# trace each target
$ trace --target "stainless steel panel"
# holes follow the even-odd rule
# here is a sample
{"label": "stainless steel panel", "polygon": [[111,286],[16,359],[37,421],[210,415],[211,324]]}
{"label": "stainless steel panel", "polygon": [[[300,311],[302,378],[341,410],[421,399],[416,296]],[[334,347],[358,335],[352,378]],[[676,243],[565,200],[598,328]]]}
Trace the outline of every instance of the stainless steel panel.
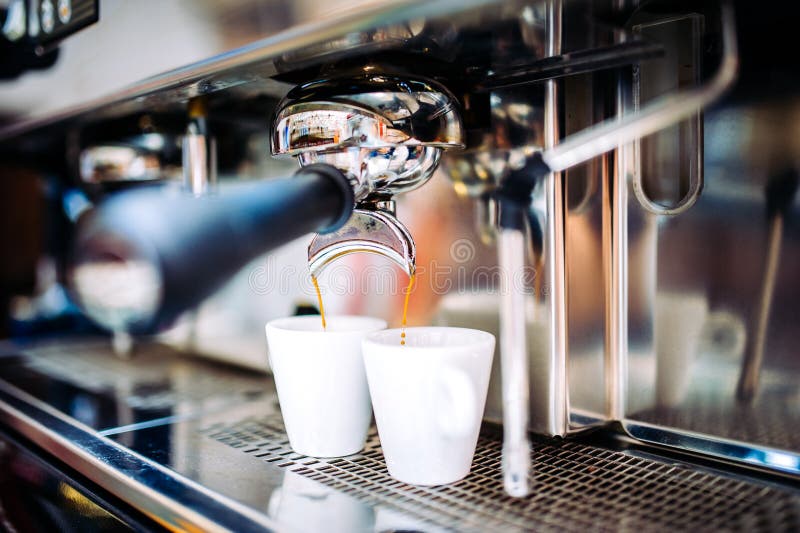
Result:
{"label": "stainless steel panel", "polygon": [[232,530],[239,531],[264,531],[273,525],[263,516],[219,494],[215,494],[183,477],[122,447],[116,445],[77,422],[3,382],[0,386],[0,421],[85,476],[90,480],[166,527],[181,529],[193,527],[208,531]]}
{"label": "stainless steel panel", "polygon": [[[630,322],[629,390],[625,426],[638,437],[800,474],[800,446],[795,428],[800,427],[800,397],[797,386],[800,379],[796,347],[799,284],[797,279],[800,235],[796,221],[800,203],[797,198],[782,198],[789,204],[782,217],[781,251],[773,257],[774,239],[770,237],[776,217],[768,212],[770,183],[791,178],[799,148],[794,137],[774,126],[779,121],[794,124],[799,108],[795,98],[786,98],[768,103],[750,102],[705,114],[705,188],[693,208],[675,217],[657,217],[630,203],[630,261],[631,283],[639,287],[638,295],[631,291]],[[765,345],[753,396],[749,398],[736,393],[745,370],[747,357],[762,341]],[[764,279],[774,275],[771,308],[766,323],[763,316]],[[771,255],[774,273],[768,273]]]}
{"label": "stainless steel panel", "polygon": [[269,394],[269,379],[263,375],[220,364],[199,362],[168,347],[151,343],[142,343],[132,357],[136,358],[136,365],[115,356],[110,342],[101,340],[77,339],[63,341],[54,346],[48,343],[25,347],[30,358],[11,356],[0,358],[3,378],[34,398],[49,403],[64,413],[93,429],[104,432],[192,415],[197,412],[215,411]]}

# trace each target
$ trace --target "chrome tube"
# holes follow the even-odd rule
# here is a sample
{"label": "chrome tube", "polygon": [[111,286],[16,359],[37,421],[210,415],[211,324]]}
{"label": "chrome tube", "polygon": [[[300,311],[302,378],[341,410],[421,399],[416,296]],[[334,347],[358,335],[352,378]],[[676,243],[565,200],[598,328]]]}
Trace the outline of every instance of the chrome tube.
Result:
{"label": "chrome tube", "polygon": [[531,468],[530,451],[530,442],[528,438],[529,402],[529,382],[525,304],[525,291],[515,285],[523,278],[527,245],[525,232],[517,229],[501,229],[498,236],[498,261],[501,273],[500,334],[504,434],[502,463],[504,487],[508,494],[515,497],[523,497],[529,494],[528,474]]}
{"label": "chrome tube", "polygon": [[216,143],[214,138],[208,133],[205,101],[199,98],[195,98],[189,102],[190,121],[182,142],[183,176],[183,184],[186,191],[198,197],[209,193],[216,184],[217,178]]}
{"label": "chrome tube", "polygon": [[[549,295],[549,337],[548,354],[551,362],[549,381],[552,393],[549,400],[548,433],[554,435],[566,435],[568,428],[567,344],[567,311],[565,242],[566,202],[564,195],[563,176],[560,172],[553,172],[547,176],[545,183],[546,207],[547,216],[545,226],[546,239],[545,266],[550,286]],[[544,118],[544,142],[546,154],[559,144],[558,89],[557,80],[547,80],[545,87]],[[562,0],[553,0],[548,4],[546,28],[547,41],[546,46],[546,55],[551,56],[561,53]]]}
{"label": "chrome tube", "polygon": [[201,196],[207,194],[213,187],[216,182],[216,149],[214,140],[206,135],[197,133],[188,133],[183,140],[183,166],[184,188],[195,196]]}
{"label": "chrome tube", "polygon": [[[623,144],[616,149],[614,160],[613,173],[604,185],[608,192],[607,203],[609,210],[609,250],[608,273],[606,277],[607,289],[606,342],[605,365],[606,405],[606,415],[609,419],[618,420],[624,417],[627,379],[628,323],[628,180],[636,171],[633,145]],[[621,120],[625,107],[627,96],[623,81],[619,79],[617,90],[617,115]]]}
{"label": "chrome tube", "polygon": [[594,127],[568,137],[557,146],[546,150],[542,155],[544,161],[554,172],[568,169],[625,144],[678,123],[692,116],[715,101],[731,87],[736,78],[739,65],[734,14],[730,3],[725,2],[721,9],[723,45],[724,53],[719,69],[713,78],[707,83],[699,87],[671,93],[656,99],[635,113],[622,118],[612,118]]}

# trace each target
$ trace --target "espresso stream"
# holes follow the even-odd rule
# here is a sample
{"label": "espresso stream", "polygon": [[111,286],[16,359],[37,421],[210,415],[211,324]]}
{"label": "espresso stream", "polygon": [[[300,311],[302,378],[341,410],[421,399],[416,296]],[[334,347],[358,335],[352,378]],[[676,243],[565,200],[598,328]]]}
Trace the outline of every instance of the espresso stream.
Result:
{"label": "espresso stream", "polygon": [[401,327],[402,328],[400,345],[405,345],[405,340],[406,334],[405,330],[407,323],[407,315],[409,299],[413,285],[415,281],[415,274],[411,274],[409,278],[409,282],[406,289],[403,309]]}
{"label": "espresso stream", "polygon": [[[403,308],[401,328],[401,337],[400,344],[405,346],[405,340],[406,334],[405,330],[407,323],[407,314],[410,294],[415,280],[415,274],[412,274],[409,278],[409,282],[405,292],[404,304]],[[322,324],[323,331],[326,331],[326,322],[323,301],[317,278],[313,275],[311,275],[311,280],[316,292]]]}
{"label": "espresso stream", "polygon": [[322,297],[317,278],[312,274],[311,279],[316,292],[322,324],[323,331],[326,331],[326,322],[324,309]]}

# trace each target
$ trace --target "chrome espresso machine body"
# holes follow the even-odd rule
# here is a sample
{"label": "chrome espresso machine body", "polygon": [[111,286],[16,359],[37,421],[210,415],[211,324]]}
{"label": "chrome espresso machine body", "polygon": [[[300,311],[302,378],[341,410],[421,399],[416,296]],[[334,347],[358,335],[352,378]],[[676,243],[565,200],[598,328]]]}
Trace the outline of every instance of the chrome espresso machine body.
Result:
{"label": "chrome espresso machine body", "polygon": [[[37,288],[2,294],[16,331],[0,362],[0,460],[31,462],[26,446],[60,459],[86,483],[61,482],[118,517],[128,513],[170,528],[262,531],[271,529],[408,530],[701,528],[791,530],[800,526],[800,365],[797,356],[800,242],[798,183],[800,104],[796,59],[767,54],[762,32],[791,20],[739,1],[533,0],[375,2],[319,20],[285,17],[292,27],[220,54],[155,75],[98,99],[71,102],[62,110],[23,114],[0,128],[0,154],[7,183],[46,183],[48,202],[37,209],[51,239],[30,252]],[[309,273],[328,288],[333,313],[377,314],[397,324],[404,276],[417,276],[409,323],[472,327],[492,332],[499,340],[473,475],[451,487],[417,488],[390,480],[374,432],[362,454],[336,460],[301,457],[288,446],[268,369],[262,322],[313,302]],[[268,9],[271,2],[244,2],[235,24]],[[57,317],[40,321],[59,334],[25,334],[36,316]]]}

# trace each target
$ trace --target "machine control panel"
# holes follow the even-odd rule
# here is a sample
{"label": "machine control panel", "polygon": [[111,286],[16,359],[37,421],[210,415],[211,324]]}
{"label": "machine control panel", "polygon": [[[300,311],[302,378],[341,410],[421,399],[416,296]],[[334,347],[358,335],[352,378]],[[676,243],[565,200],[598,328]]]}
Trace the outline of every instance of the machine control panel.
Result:
{"label": "machine control panel", "polygon": [[99,0],[10,0],[5,7],[5,20],[2,31],[6,39],[13,42],[24,41],[40,49],[46,50],[70,35],[99,20]]}

